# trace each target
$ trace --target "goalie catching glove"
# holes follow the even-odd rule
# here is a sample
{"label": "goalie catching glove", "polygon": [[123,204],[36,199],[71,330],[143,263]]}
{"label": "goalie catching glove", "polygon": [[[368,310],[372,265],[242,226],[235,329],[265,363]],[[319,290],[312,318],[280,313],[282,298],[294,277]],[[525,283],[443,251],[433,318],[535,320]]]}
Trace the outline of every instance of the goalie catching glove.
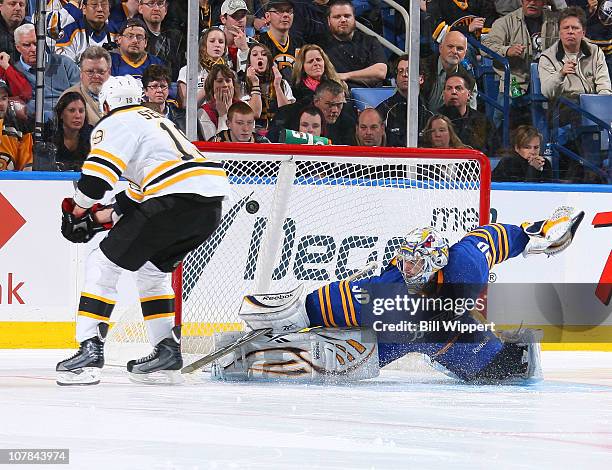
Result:
{"label": "goalie catching glove", "polygon": [[102,224],[96,221],[93,215],[97,212],[112,207],[99,204],[95,204],[81,217],[76,217],[73,213],[76,204],[72,198],[65,198],[62,203],[62,216],[61,233],[66,239],[73,243],[85,243],[91,240],[97,233],[111,229],[113,224],[111,222]]}
{"label": "goalie catching glove", "polygon": [[530,255],[543,253],[552,256],[561,252],[567,248],[572,242],[575,234],[584,216],[583,210],[574,214],[574,207],[562,206],[555,210],[549,219],[536,222],[526,222],[521,225],[524,231],[529,237],[529,241],[522,254],[526,257]]}

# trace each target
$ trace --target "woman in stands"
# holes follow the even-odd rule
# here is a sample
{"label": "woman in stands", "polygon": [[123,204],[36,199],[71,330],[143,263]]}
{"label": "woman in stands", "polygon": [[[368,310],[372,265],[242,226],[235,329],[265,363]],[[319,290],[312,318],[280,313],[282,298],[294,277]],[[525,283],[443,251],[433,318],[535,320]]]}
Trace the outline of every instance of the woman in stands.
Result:
{"label": "woman in stands", "polygon": [[55,107],[55,117],[49,124],[46,129],[45,141],[52,144],[49,150],[55,153],[55,161],[59,171],[80,171],[82,165],[90,150],[90,137],[93,127],[86,122],[86,103],[79,92],[69,92],[60,97]]}
{"label": "woman in stands", "polygon": [[[197,100],[198,104],[202,103],[205,97],[204,90],[204,83],[212,67],[216,64],[227,64],[227,49],[224,31],[217,27],[213,27],[205,31],[199,43],[199,62],[198,85]],[[179,72],[178,79],[178,96],[183,108],[186,104],[186,94],[187,66],[183,66]]]}
{"label": "woman in stands", "polygon": [[287,81],[283,79],[278,67],[274,64],[273,57],[269,49],[261,44],[254,44],[249,51],[245,82],[248,101],[255,114],[256,122],[256,131],[261,135],[265,135],[271,122],[279,108],[295,102],[291,87]]}
{"label": "woman in stands", "polygon": [[501,159],[495,168],[492,174],[492,179],[496,181],[519,182],[552,182],[552,168],[551,163],[540,154],[542,140],[542,136],[535,127],[527,125],[521,125],[514,131],[512,140],[513,150],[512,154]]}
{"label": "woman in stands", "polygon": [[427,148],[471,148],[462,142],[455,132],[453,124],[448,117],[439,114],[433,116],[428,120],[423,133],[423,146]]}
{"label": "woman in stands", "polygon": [[227,129],[227,115],[229,108],[232,104],[240,99],[240,88],[235,74],[226,64],[215,64],[211,69],[206,79],[204,87],[206,103],[201,108],[199,112],[199,120],[204,140],[208,140],[223,130]]}
{"label": "woman in stands", "polygon": [[298,102],[311,102],[316,88],[323,79],[333,80],[339,83],[348,91],[346,83],[339,78],[333,65],[326,54],[320,46],[313,44],[307,44],[300,49],[293,68],[292,79],[292,87],[294,96]]}

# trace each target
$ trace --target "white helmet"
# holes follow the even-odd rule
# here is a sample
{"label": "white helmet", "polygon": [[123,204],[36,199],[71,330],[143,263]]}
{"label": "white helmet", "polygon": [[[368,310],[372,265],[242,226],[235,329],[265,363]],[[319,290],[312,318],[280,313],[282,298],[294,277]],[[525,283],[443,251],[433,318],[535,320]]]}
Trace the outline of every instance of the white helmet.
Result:
{"label": "white helmet", "polygon": [[103,104],[106,102],[111,110],[126,106],[141,104],[143,93],[143,89],[140,81],[130,75],[123,76],[111,76],[102,86],[99,95],[99,105],[101,112],[105,112]]}
{"label": "white helmet", "polygon": [[433,227],[416,228],[408,233],[398,250],[397,255],[397,266],[402,274],[407,285],[410,293],[416,294],[429,282],[435,273],[446,266],[448,262],[449,252],[449,245],[447,240]]}

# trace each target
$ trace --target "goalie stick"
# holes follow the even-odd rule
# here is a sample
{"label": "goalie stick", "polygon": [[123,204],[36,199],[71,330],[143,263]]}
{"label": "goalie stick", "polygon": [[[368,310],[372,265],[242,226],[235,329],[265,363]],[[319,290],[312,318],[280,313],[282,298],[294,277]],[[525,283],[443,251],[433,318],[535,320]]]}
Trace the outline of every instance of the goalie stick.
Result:
{"label": "goalie stick", "polygon": [[[255,340],[262,336],[273,332],[272,328],[265,328],[250,331],[226,346],[205,356],[182,368],[180,373],[185,374],[196,372],[212,362]],[[354,281],[366,275],[378,267],[378,263],[372,260],[363,268],[350,276],[345,280],[350,281]],[[300,331],[303,332],[310,330],[310,328],[306,328]]]}
{"label": "goalie stick", "polygon": [[272,333],[272,328],[265,328],[261,329],[249,331],[232,343],[212,353],[205,356],[186,366],[181,369],[182,374],[192,373],[204,367],[215,360],[224,356],[241,347],[242,346],[251,342],[265,334]]}

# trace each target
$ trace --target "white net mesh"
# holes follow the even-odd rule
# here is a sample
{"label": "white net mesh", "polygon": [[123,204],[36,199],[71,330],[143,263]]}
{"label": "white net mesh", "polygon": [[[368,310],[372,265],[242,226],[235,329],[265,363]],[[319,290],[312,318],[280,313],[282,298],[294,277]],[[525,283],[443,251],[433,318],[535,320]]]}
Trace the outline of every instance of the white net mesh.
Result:
{"label": "white net mesh", "polygon": [[[233,197],[224,207],[222,222],[210,239],[187,257],[183,264],[182,298],[183,352],[200,356],[211,351],[211,333],[244,328],[237,315],[242,296],[264,286],[266,292],[284,292],[304,282],[307,292],[334,280],[347,278],[374,260],[382,268],[391,260],[402,236],[415,226],[434,225],[453,243],[469,230],[485,220],[488,214],[480,215],[481,196],[490,189],[481,187],[481,165],[478,159],[459,156],[455,159],[417,158],[406,149],[405,154],[381,158],[362,157],[251,155],[216,155],[223,160],[232,186]],[[121,363],[130,358],[125,354],[146,354],[149,348],[140,312],[132,312],[112,329],[107,344],[107,355]],[[290,164],[295,161],[295,176],[284,186],[277,176],[280,168]],[[256,285],[256,273],[270,273]],[[279,227],[273,235],[265,230],[266,225]]]}

